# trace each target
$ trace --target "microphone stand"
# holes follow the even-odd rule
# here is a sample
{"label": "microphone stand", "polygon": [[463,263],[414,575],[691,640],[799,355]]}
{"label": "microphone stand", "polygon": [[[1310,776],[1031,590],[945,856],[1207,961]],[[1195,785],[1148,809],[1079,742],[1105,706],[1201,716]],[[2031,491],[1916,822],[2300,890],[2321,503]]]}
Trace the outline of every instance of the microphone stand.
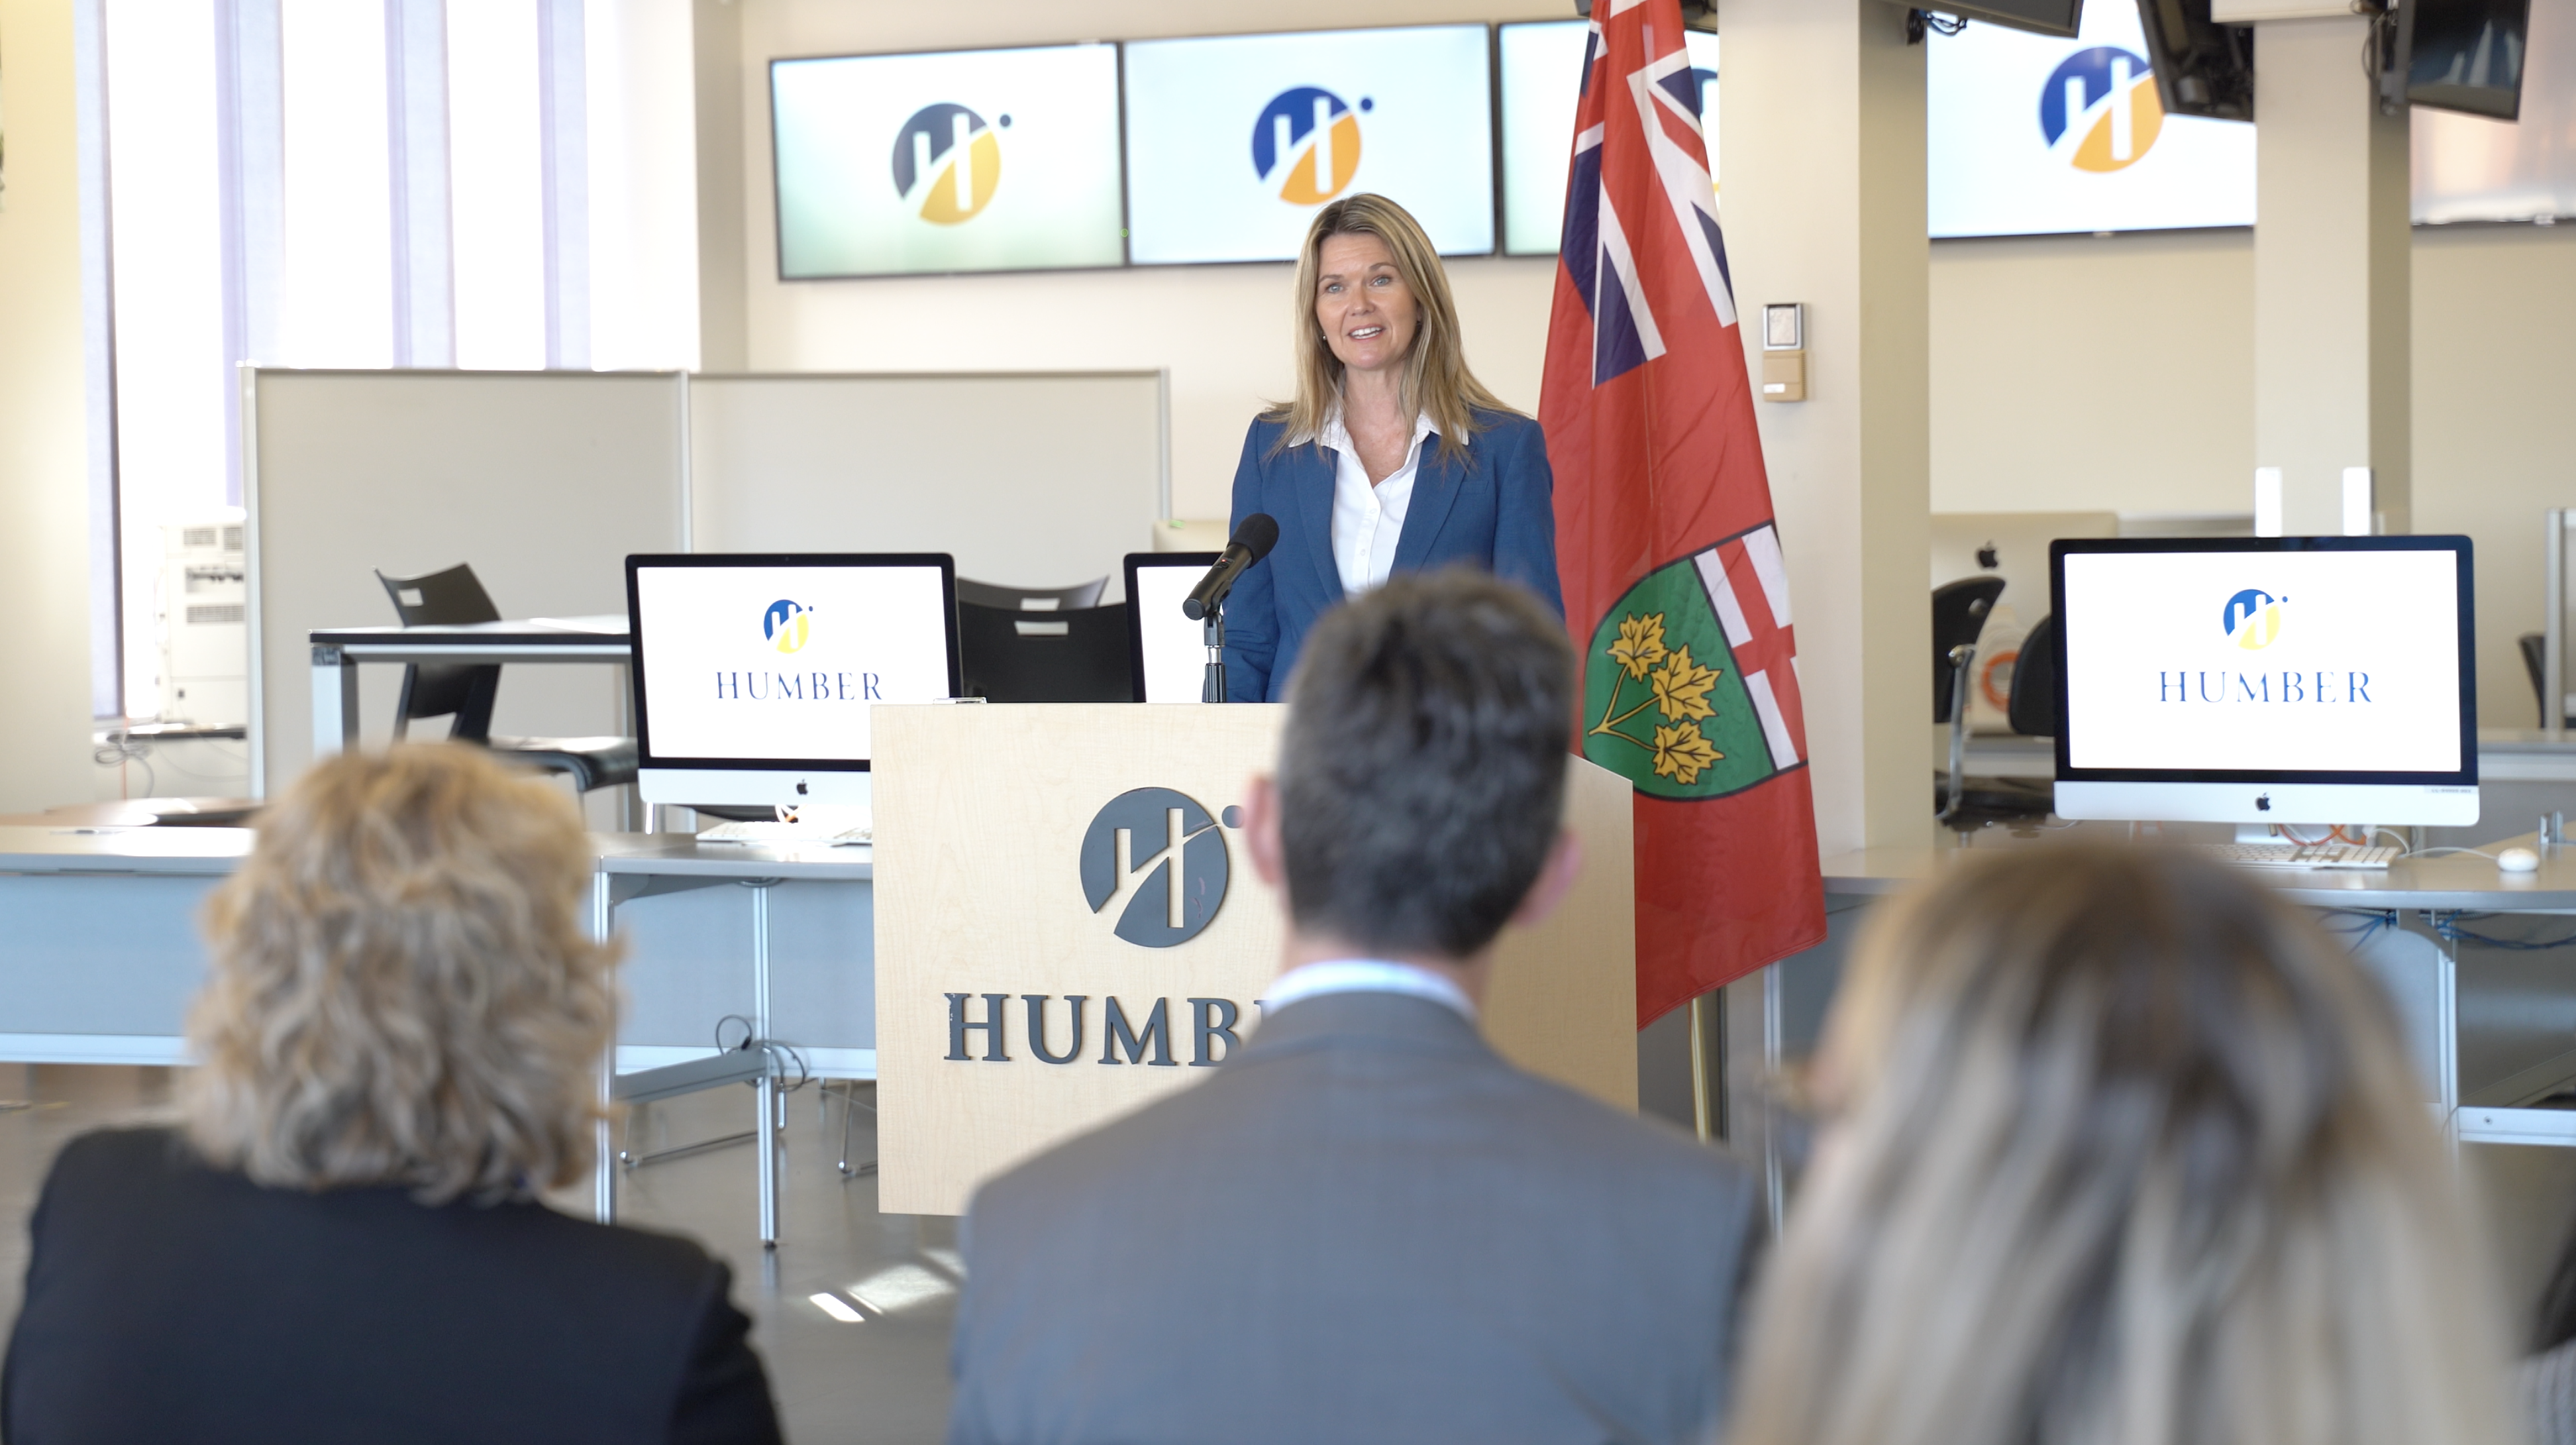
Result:
{"label": "microphone stand", "polygon": [[1223,658],[1224,634],[1224,608],[1221,599],[1217,606],[1209,610],[1203,621],[1203,638],[1207,651],[1201,702],[1206,703],[1222,703],[1228,701],[1226,676]]}

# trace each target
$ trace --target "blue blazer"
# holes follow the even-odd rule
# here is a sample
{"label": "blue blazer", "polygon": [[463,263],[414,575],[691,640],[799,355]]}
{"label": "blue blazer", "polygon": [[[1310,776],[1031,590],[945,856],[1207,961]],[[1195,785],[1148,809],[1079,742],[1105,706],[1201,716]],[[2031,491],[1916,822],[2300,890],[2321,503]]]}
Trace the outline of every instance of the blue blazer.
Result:
{"label": "blue blazer", "polygon": [[[1231,702],[1281,701],[1304,638],[1318,617],[1346,597],[1330,545],[1337,454],[1315,443],[1274,451],[1285,424],[1256,419],[1249,428],[1234,486],[1230,532],[1254,513],[1267,513],[1279,523],[1280,537],[1272,552],[1240,577],[1225,606],[1227,688]],[[1426,438],[1393,564],[1397,573],[1470,563],[1529,588],[1562,617],[1563,606],[1557,569],[1551,473],[1539,424],[1512,412],[1478,411],[1479,430],[1461,460],[1444,459],[1439,442]]]}

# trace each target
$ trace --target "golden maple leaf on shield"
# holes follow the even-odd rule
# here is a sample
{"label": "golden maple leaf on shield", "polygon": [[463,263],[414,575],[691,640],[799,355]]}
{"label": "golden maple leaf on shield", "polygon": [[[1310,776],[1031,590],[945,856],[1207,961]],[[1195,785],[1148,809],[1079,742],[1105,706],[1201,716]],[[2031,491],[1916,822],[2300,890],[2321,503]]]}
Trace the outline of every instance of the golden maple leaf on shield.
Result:
{"label": "golden maple leaf on shield", "polygon": [[1674,727],[1655,726],[1654,731],[1654,766],[1657,774],[1669,777],[1686,786],[1693,784],[1700,772],[1707,769],[1724,756],[1701,733],[1696,722],[1685,721]]}
{"label": "golden maple leaf on shield", "polygon": [[1713,709],[1706,696],[1719,676],[1718,670],[1694,664],[1686,644],[1673,651],[1663,667],[1650,680],[1656,703],[1663,716],[1671,720],[1712,717]]}
{"label": "golden maple leaf on shield", "polygon": [[1610,657],[1621,665],[1632,679],[1643,679],[1651,667],[1665,658],[1664,614],[1658,613],[1647,617],[1627,616],[1618,624],[1618,638],[1607,650]]}

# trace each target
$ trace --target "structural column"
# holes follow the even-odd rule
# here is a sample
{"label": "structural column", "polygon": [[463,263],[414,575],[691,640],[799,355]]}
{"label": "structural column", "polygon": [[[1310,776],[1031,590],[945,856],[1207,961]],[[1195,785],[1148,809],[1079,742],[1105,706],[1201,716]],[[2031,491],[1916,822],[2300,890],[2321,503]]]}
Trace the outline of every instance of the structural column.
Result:
{"label": "structural column", "polygon": [[[2409,121],[2404,106],[2384,115],[2362,60],[2370,19],[2340,17],[2267,21],[2257,28],[2258,217],[2255,232],[2255,426],[2258,521],[2266,510],[2263,479],[2278,468],[2281,531],[2288,535],[2328,535],[2354,531],[2407,532],[2411,525]],[[2367,501],[2356,490],[2364,483],[2347,470],[2369,468]]]}
{"label": "structural column", "polygon": [[1928,574],[1929,370],[1924,47],[1906,43],[1906,9],[1880,0],[1722,0],[1720,205],[1749,368],[1760,378],[1763,306],[1804,304],[1808,400],[1756,404],[1791,585],[1820,843],[1825,856],[1858,848],[1929,844],[1933,830]]}

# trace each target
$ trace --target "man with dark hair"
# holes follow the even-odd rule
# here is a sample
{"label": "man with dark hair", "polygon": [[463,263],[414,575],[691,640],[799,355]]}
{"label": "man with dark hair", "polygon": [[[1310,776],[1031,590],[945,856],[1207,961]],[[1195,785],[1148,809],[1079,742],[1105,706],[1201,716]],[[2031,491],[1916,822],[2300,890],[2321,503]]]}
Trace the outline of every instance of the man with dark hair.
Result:
{"label": "man with dark hair", "polygon": [[964,1231],[967,1279],[954,1345],[953,1445],[1108,1442],[1701,1442],[1719,1424],[1727,1396],[1735,1312],[1759,1215],[1752,1177],[1721,1153],[1510,1066],[1481,1039],[1475,1020],[1502,927],[1545,917],[1580,867],[1571,837],[1559,829],[1576,674],[1557,619],[1527,593],[1478,573],[1400,577],[1327,615],[1310,634],[1292,684],[1277,779],[1254,782],[1244,829],[1255,869],[1288,897],[1286,956],[1256,1033],[1208,1080],[1015,1168],[978,1191]]}

